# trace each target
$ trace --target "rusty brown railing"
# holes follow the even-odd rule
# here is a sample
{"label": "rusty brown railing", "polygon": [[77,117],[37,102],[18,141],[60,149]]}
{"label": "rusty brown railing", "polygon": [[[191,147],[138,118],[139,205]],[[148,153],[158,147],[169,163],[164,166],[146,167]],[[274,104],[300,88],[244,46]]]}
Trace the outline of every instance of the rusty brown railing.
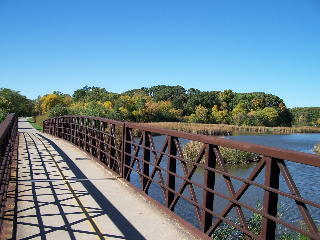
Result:
{"label": "rusty brown railing", "polygon": [[17,144],[17,129],[18,131],[17,116],[14,114],[9,114],[4,121],[0,123],[0,207],[1,205],[0,212],[0,232],[2,228],[2,222],[4,214],[5,203],[7,194],[7,190],[9,181],[11,167],[11,163],[14,155]]}
{"label": "rusty brown railing", "polygon": [[[286,234],[296,238],[300,234],[313,239],[320,239],[319,227],[320,213],[320,202],[303,196],[305,191],[311,185],[299,187],[294,180],[291,169],[294,164],[308,168],[307,171],[319,171],[320,163],[320,156],[231,140],[151,127],[142,124],[126,122],[120,122],[102,118],[83,116],[62,116],[44,121],[44,132],[48,133],[66,140],[89,153],[102,162],[110,169],[149,196],[157,200],[169,210],[179,215],[178,219],[182,218],[191,223],[208,236],[219,239],[223,233],[234,239],[274,239]],[[240,176],[231,173],[221,152],[221,147],[255,153],[261,155],[261,160],[253,166],[248,176]],[[201,142],[202,146],[195,161],[186,158],[182,146],[189,141]],[[290,217],[291,211],[298,215],[298,224],[287,219],[280,214],[279,204],[282,200],[286,203],[291,202],[291,209],[285,213]],[[259,216],[252,225],[253,215]],[[257,202],[251,199],[259,200],[262,205],[257,207]],[[314,187],[320,182],[312,182]],[[251,188],[256,188],[254,193]]]}

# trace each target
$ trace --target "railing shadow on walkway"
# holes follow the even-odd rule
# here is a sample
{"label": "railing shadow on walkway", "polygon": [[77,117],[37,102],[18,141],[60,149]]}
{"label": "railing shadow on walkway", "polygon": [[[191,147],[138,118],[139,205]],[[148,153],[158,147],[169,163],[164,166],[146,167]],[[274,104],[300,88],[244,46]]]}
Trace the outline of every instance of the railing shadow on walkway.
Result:
{"label": "railing shadow on walkway", "polygon": [[[110,237],[117,239],[145,239],[141,233],[128,221],[122,213],[118,211],[115,207],[92,183],[85,175],[68,156],[65,152],[52,141],[41,134],[32,134],[41,141],[45,141],[57,153],[54,157],[61,157],[67,166],[67,170],[72,171],[74,178],[69,178],[61,182],[61,180],[57,181],[51,177],[57,176],[55,171],[51,171],[46,168],[46,165],[52,161],[45,158],[53,153],[47,152],[46,154],[40,153],[43,149],[38,149],[34,140],[29,133],[23,133],[19,135],[24,139],[28,145],[24,153],[25,160],[20,159],[13,165],[15,177],[10,180],[16,182],[15,186],[8,191],[8,199],[12,207],[7,210],[5,214],[5,220],[12,225],[12,236],[6,239],[17,239],[17,229],[18,225],[22,225],[40,229],[38,233],[21,238],[25,240],[37,238],[45,239],[45,235],[57,231],[67,231],[69,235],[70,239],[77,239],[75,234],[80,233],[91,235],[96,235],[98,238],[103,239]],[[120,236],[102,233],[93,227],[93,232],[73,228],[73,226],[82,222],[91,220],[102,215],[106,215],[117,227],[123,236]],[[79,198],[87,195],[90,195],[99,207],[85,207],[89,215],[72,222],[68,218],[68,216],[82,213],[74,211],[70,212],[63,209],[66,207],[80,208],[65,202],[74,199],[76,195]],[[69,193],[58,194],[59,190],[66,191],[65,183],[76,183],[78,179],[82,179],[81,183],[85,191],[74,190],[74,193]],[[64,223],[60,226],[51,226],[44,223],[43,218],[52,217],[56,215],[60,215]],[[50,213],[40,212],[40,208],[48,206],[53,204],[59,209],[59,213]],[[39,158],[31,158],[30,154],[28,149],[30,145],[37,148]],[[39,173],[36,173],[40,166],[43,167],[42,178],[48,180],[41,180],[33,178]],[[19,201],[26,202],[32,206],[20,209],[17,206]],[[38,200],[45,195],[52,196],[55,201],[50,201]],[[44,189],[50,194],[36,194],[40,189]],[[22,167],[23,171],[19,170],[19,166],[23,162],[28,162],[27,166]],[[19,180],[19,177],[29,178],[27,180]]]}
{"label": "railing shadow on walkway", "polygon": [[[145,239],[141,233],[130,223],[122,213],[118,211],[112,203],[93,185],[91,181],[82,181],[83,186],[87,189],[88,192],[94,199],[103,211],[103,214],[105,214],[109,217],[122,233],[125,239]],[[85,175],[68,156],[65,152],[58,147],[53,141],[41,134],[36,134],[40,137],[48,142],[53,148],[63,159],[74,174],[77,179],[85,179],[86,177]]]}

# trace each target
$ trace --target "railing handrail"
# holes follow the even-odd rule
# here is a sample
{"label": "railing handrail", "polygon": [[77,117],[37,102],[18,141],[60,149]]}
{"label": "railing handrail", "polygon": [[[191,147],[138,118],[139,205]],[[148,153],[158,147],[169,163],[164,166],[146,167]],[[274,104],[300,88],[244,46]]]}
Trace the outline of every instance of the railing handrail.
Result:
{"label": "railing handrail", "polygon": [[148,131],[165,135],[176,136],[174,137],[185,138],[194,141],[198,141],[209,144],[218,145],[224,147],[245,151],[268,156],[274,158],[291,161],[316,167],[320,167],[320,156],[315,154],[300,152],[292,150],[258,144],[251,143],[245,142],[213,136],[209,136],[198,134],[189,133],[181,131],[150,126],[143,123],[137,123],[125,121],[120,121],[99,117],[92,116],[74,115],[66,115],[61,117],[51,118],[44,121],[60,118],[79,117],[111,123],[118,125],[124,125],[130,128],[138,128],[142,130]]}
{"label": "railing handrail", "polygon": [[11,128],[9,128],[12,123],[13,119],[17,116],[16,115],[15,113],[12,113],[8,114],[6,118],[1,122],[0,123],[0,144],[1,144],[6,134],[10,129]]}
{"label": "railing handrail", "polygon": [[12,160],[15,153],[15,148],[16,150],[17,144],[16,139],[18,126],[17,125],[17,118],[16,114],[12,113],[7,115],[7,117],[0,124],[0,162],[1,166],[0,171],[0,189],[1,187],[0,196],[0,233],[2,230],[2,226],[5,204],[7,194],[7,190],[9,182],[10,173]]}

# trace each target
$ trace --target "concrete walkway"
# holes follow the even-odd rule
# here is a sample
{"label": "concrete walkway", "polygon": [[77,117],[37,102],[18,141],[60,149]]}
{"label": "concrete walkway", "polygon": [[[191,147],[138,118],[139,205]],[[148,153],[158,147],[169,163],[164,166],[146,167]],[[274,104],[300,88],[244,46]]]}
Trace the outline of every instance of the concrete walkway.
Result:
{"label": "concrete walkway", "polygon": [[55,240],[80,239],[88,240],[93,239],[167,239],[196,239],[173,220],[158,210],[140,195],[115,177],[96,161],[91,159],[88,155],[78,149],[68,142],[37,131],[24,119],[19,119],[19,138],[18,159],[10,186],[11,202],[6,213],[6,224],[12,225],[12,239],[51,239]]}

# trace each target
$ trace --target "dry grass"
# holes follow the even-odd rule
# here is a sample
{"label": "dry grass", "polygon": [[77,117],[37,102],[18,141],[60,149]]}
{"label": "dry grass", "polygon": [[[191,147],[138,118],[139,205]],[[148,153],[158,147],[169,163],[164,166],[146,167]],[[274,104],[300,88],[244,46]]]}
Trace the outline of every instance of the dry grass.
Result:
{"label": "dry grass", "polygon": [[318,127],[275,127],[253,126],[241,126],[221,124],[207,124],[195,123],[173,122],[154,122],[150,123],[145,123],[154,127],[164,128],[176,130],[191,133],[209,135],[214,136],[218,136],[233,135],[236,133],[258,133],[279,134],[304,133],[320,133],[320,128]]}
{"label": "dry grass", "polygon": [[319,143],[315,145],[314,148],[314,152],[315,152],[319,154],[320,154],[320,143]]}

